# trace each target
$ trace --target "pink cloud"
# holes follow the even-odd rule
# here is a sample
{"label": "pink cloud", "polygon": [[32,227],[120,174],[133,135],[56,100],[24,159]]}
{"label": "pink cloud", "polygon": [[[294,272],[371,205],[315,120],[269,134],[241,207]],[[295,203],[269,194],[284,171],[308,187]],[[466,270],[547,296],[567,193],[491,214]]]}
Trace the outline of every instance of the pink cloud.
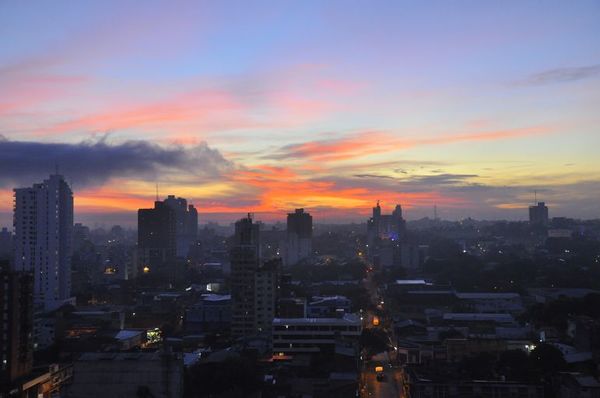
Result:
{"label": "pink cloud", "polygon": [[552,129],[539,126],[535,127],[487,131],[479,133],[452,134],[434,137],[420,138],[409,138],[399,137],[388,132],[376,131],[368,131],[350,135],[341,138],[315,141],[309,141],[304,143],[285,146],[273,157],[278,159],[293,158],[308,158],[320,161],[336,161],[357,158],[375,154],[387,153],[419,146],[439,145],[463,142],[486,141],[515,138],[550,133]]}

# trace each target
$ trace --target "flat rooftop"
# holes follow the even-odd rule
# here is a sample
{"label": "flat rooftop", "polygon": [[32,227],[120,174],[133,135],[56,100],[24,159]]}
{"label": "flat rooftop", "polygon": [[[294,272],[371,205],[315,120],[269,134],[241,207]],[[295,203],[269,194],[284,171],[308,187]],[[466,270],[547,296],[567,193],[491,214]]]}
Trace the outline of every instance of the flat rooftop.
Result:
{"label": "flat rooftop", "polygon": [[401,280],[397,280],[394,282],[398,285],[433,285],[430,283],[423,279],[399,279]]}
{"label": "flat rooftop", "polygon": [[360,325],[361,323],[360,317],[354,314],[346,314],[340,318],[274,318],[272,324],[275,325],[319,325],[319,324],[326,325]]}

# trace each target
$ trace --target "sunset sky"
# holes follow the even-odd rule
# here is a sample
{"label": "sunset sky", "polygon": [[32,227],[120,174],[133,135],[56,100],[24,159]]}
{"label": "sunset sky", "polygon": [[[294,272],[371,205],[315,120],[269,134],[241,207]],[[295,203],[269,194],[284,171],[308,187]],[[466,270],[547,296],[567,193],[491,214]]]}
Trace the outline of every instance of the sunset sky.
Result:
{"label": "sunset sky", "polygon": [[11,225],[12,188],[39,182],[58,166],[74,189],[76,221],[92,223],[133,223],[138,207],[152,207],[157,183],[161,197],[171,193],[186,198],[199,208],[200,220],[230,221],[251,210],[262,220],[283,220],[284,214],[298,207],[306,207],[320,221],[364,220],[376,200],[381,200],[385,213],[401,202],[409,220],[431,215],[436,204],[441,218],[524,219],[537,189],[539,199],[548,202],[551,215],[593,219],[600,217],[600,1],[433,1],[429,2],[377,1],[187,1],[0,1],[0,226]]}

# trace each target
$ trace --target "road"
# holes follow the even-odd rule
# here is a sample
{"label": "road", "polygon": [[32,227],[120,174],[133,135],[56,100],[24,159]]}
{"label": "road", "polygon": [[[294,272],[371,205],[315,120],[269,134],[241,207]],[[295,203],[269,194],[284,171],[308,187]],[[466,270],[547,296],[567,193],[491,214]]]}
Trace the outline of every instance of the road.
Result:
{"label": "road", "polygon": [[[396,362],[396,353],[392,349],[389,353],[385,352],[375,355],[368,361],[364,361],[362,366],[360,396],[364,398],[401,398],[405,397],[402,387],[402,372],[401,368],[391,366],[391,362]],[[380,312],[385,313],[384,303],[379,295],[378,289],[373,277],[373,272],[369,272],[363,283],[369,294],[372,305],[380,310]],[[388,344],[391,348],[394,344],[393,329],[385,327],[389,320],[386,316],[382,317],[378,326],[373,326],[372,320],[375,315],[370,309],[365,314],[365,328],[375,327],[384,330],[388,338]],[[383,380],[377,380],[375,369],[376,366],[383,366],[385,375]]]}
{"label": "road", "polygon": [[[389,359],[386,353],[381,353],[374,357],[369,361],[365,362],[362,374],[362,387],[360,396],[364,398],[370,397],[395,398],[403,397],[401,385],[401,378],[402,374],[400,368],[392,367],[389,364]],[[385,376],[382,381],[378,381],[376,377],[375,366],[383,364]]]}

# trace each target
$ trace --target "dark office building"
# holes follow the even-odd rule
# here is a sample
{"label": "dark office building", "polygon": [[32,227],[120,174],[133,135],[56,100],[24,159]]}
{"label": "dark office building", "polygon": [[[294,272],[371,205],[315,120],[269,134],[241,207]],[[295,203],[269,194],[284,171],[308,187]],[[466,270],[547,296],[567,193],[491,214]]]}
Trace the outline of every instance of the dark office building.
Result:
{"label": "dark office building", "polygon": [[254,223],[250,214],[246,218],[239,220],[235,225],[235,230],[234,245],[230,253],[231,268],[232,316],[232,335],[235,337],[242,337],[254,334],[255,304],[254,296],[255,292],[255,287],[254,278],[260,262],[259,225]]}
{"label": "dark office building", "polygon": [[261,259],[259,231],[259,224],[253,222],[250,213],[246,218],[239,220],[235,225],[234,245],[230,251],[231,271],[231,286],[232,312],[231,331],[233,337],[250,337],[270,330],[272,321],[275,315],[279,272],[281,264],[281,259],[273,259],[263,263]]}
{"label": "dark office building", "polygon": [[367,221],[368,235],[368,239],[370,244],[379,239],[397,241],[403,239],[406,229],[406,222],[403,218],[402,209],[400,205],[396,205],[394,210],[391,215],[382,215],[380,205],[378,200],[376,207],[373,208],[373,216]]}
{"label": "dark office building", "polygon": [[198,213],[194,205],[188,204],[186,199],[169,195],[163,202],[174,211],[176,225],[175,229],[176,249],[176,255],[179,257],[187,257],[191,246],[196,242],[198,231]]}
{"label": "dark office building", "polygon": [[0,316],[2,328],[0,332],[0,396],[7,393],[5,389],[10,389],[14,382],[18,379],[29,374],[32,368],[33,358],[33,277],[31,273],[9,271],[7,265],[0,265]]}
{"label": "dark office building", "polygon": [[548,212],[548,208],[545,204],[545,202],[538,202],[536,206],[529,206],[529,221],[531,225],[536,226],[547,226],[549,218]]}
{"label": "dark office building", "polygon": [[296,209],[294,213],[289,213],[287,217],[287,240],[285,258],[286,265],[293,265],[297,263],[301,260],[309,257],[312,253],[312,216],[308,213],[304,212],[304,209]]}
{"label": "dark office building", "polygon": [[172,208],[160,201],[156,201],[154,209],[138,209],[138,267],[142,273],[154,272],[159,270],[162,271],[175,262],[176,254],[176,224],[175,213]]}

